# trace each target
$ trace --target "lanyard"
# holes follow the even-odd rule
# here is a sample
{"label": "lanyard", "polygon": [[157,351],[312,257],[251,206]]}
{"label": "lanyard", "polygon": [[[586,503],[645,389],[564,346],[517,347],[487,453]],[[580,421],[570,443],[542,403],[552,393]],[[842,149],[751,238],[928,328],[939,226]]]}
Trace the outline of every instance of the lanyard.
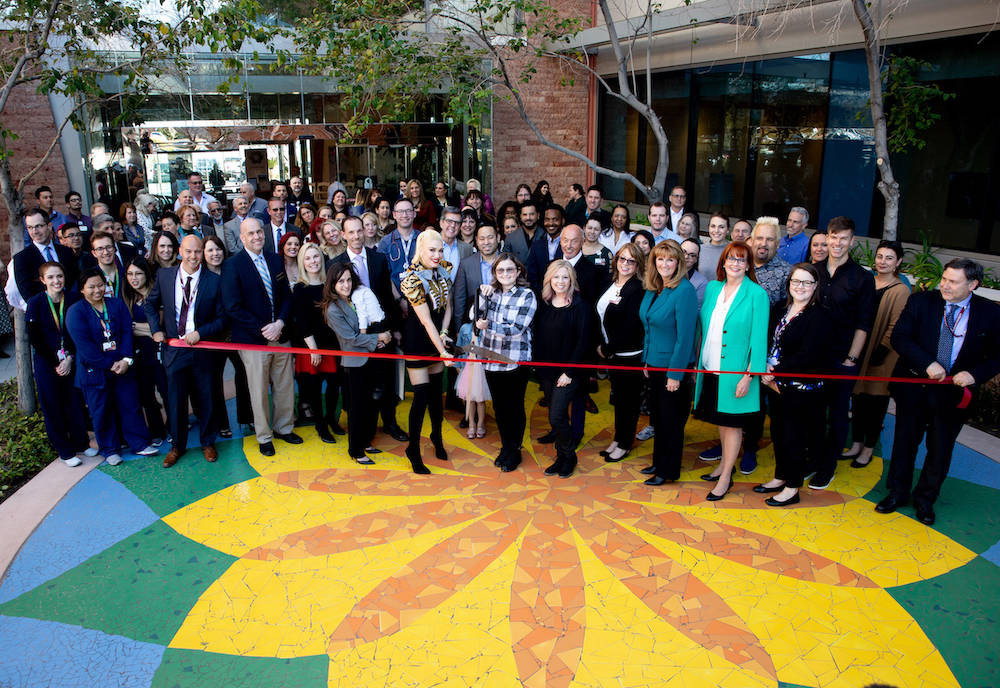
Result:
{"label": "lanyard", "polygon": [[959,310],[956,316],[955,315],[954,325],[949,325],[946,315],[944,319],[944,323],[954,338],[963,338],[965,334],[957,334],[956,329],[966,309],[963,305]]}
{"label": "lanyard", "polygon": [[102,306],[103,311],[91,306],[100,319],[104,334],[105,341],[111,341],[112,335],[109,316],[106,301]]}
{"label": "lanyard", "polygon": [[66,298],[64,294],[59,303],[58,315],[56,309],[48,293],[46,291],[46,296],[50,311],[54,319],[60,338],[60,350],[65,350],[64,341],[63,329],[64,317],[64,310]]}

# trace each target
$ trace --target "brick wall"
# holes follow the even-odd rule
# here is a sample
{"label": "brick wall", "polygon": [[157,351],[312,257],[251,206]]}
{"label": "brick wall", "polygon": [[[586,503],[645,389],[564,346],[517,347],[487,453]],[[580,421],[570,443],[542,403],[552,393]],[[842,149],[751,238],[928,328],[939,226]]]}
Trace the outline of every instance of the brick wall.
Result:
{"label": "brick wall", "polygon": [[[512,199],[518,183],[527,183],[533,188],[540,179],[549,181],[554,201],[564,205],[568,199],[570,183],[579,183],[586,187],[592,177],[586,165],[541,143],[520,116],[505,89],[496,89],[493,107],[493,198],[495,206]],[[583,69],[567,67],[566,63],[549,58],[536,61],[537,72],[529,84],[522,86],[522,96],[529,114],[547,138],[568,148],[586,154],[589,132],[589,113],[588,104],[589,80]],[[577,0],[562,0],[553,3],[561,13],[570,13],[590,19],[591,3]],[[563,77],[574,80],[573,85],[560,86]],[[515,63],[512,74],[518,73]]]}
{"label": "brick wall", "polygon": [[[12,91],[2,114],[4,123],[20,137],[10,145],[10,161],[12,177],[15,185],[23,175],[35,166],[55,137],[57,130],[48,98],[36,92],[33,84],[19,85]],[[29,180],[24,189],[24,208],[31,208],[35,206],[34,190],[42,184],[52,187],[56,210],[64,211],[64,196],[70,189],[60,146],[57,144],[45,165]],[[10,238],[7,231],[8,215],[6,204],[0,201],[0,259],[5,264],[10,260]]]}

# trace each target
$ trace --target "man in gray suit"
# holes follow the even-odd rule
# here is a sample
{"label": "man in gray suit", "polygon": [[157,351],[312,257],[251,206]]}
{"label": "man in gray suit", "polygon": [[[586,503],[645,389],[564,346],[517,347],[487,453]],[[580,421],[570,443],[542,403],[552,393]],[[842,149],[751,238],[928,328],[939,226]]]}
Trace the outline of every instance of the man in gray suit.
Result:
{"label": "man in gray suit", "polygon": [[237,195],[232,200],[233,213],[232,217],[228,222],[224,223],[222,236],[227,252],[231,255],[243,249],[242,243],[240,240],[240,225],[248,216],[248,211],[249,205],[245,197],[241,195]]}

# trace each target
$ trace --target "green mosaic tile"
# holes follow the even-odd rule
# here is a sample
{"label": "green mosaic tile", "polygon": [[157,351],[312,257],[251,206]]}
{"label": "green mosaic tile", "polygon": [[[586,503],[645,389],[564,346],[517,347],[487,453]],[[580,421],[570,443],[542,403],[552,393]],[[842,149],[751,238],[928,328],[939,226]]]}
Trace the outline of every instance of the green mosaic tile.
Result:
{"label": "green mosaic tile", "polygon": [[168,649],[164,653],[162,662],[153,677],[151,688],[202,688],[206,686],[223,686],[231,688],[326,688],[329,660],[326,655],[292,659],[283,659],[236,656],[190,650]]}

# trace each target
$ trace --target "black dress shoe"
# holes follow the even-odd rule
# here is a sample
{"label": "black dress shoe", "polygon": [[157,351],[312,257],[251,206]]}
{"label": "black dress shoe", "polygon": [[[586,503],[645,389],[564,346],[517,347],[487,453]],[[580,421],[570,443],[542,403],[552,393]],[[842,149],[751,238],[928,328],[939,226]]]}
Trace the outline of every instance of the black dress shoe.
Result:
{"label": "black dress shoe", "polygon": [[764,484],[753,486],[753,491],[760,494],[777,493],[784,489],[784,485],[776,487],[766,487]]}
{"label": "black dress shoe", "polygon": [[458,426],[462,429],[467,429],[469,426],[469,422],[467,418],[462,418]]}
{"label": "black dress shoe", "polygon": [[268,442],[259,443],[259,450],[262,455],[267,456],[274,456],[276,452],[273,443],[270,441],[266,441]]}
{"label": "black dress shoe", "polygon": [[730,490],[732,486],[732,481],[729,487],[722,495],[718,495],[710,491],[706,497],[707,501],[711,501],[712,502],[721,500],[727,495]]}
{"label": "black dress shoe", "polygon": [[342,436],[346,434],[346,431],[336,422],[329,424],[331,430],[333,434]]}
{"label": "black dress shoe", "polygon": [[936,518],[935,513],[932,508],[918,508],[916,510],[916,517],[918,521],[925,525],[930,526],[934,525]]}
{"label": "black dress shoe", "polygon": [[551,431],[537,438],[536,441],[541,444],[553,444],[556,440],[556,436],[554,432]]}
{"label": "black dress shoe", "polygon": [[773,497],[766,499],[765,502],[768,506],[777,507],[782,507],[800,503],[800,497],[799,493],[797,493],[783,502]]}
{"label": "black dress shoe", "polygon": [[631,449],[625,451],[621,456],[615,457],[611,456],[610,454],[605,457],[605,462],[611,463],[615,462],[619,462],[623,460],[629,456],[631,452]]}
{"label": "black dress shoe", "polygon": [[651,465],[640,470],[640,473],[647,475],[655,475],[655,466]]}
{"label": "black dress shoe", "polygon": [[855,468],[862,468],[867,466],[872,462],[872,458],[873,457],[869,456],[868,460],[863,463],[858,461],[858,458],[851,461],[850,467]]}
{"label": "black dress shoe", "polygon": [[557,460],[549,466],[544,470],[544,474],[548,476],[556,475],[560,469],[560,460]]}
{"label": "black dress shoe", "polygon": [[879,502],[875,507],[875,511],[879,513],[886,514],[892,513],[899,508],[908,504],[908,500],[897,499],[894,495],[889,495]]}
{"label": "black dress shoe", "polygon": [[292,432],[289,433],[282,434],[280,433],[274,433],[274,437],[283,441],[290,444],[298,445],[303,443],[303,439],[299,436]]}
{"label": "black dress shoe", "polygon": [[387,428],[383,428],[383,432],[384,432],[395,440],[401,442],[409,442],[409,435],[398,426],[394,426]]}
{"label": "black dress shoe", "polygon": [[[717,482],[721,476],[721,472],[719,475],[713,475],[710,473],[708,474],[704,474],[700,476],[701,479],[706,481],[713,482]],[[735,465],[730,476],[731,481],[735,474],[736,469]]]}
{"label": "black dress shoe", "polygon": [[654,475],[643,482],[644,484],[652,486],[659,486],[673,481],[667,479],[661,476]]}
{"label": "black dress shoe", "polygon": [[366,454],[378,454],[382,453],[382,450],[377,448],[373,446],[369,446],[364,449],[364,450]]}
{"label": "black dress shoe", "polygon": [[324,423],[318,421],[316,428],[318,437],[325,443],[329,443],[332,444],[337,442]]}

